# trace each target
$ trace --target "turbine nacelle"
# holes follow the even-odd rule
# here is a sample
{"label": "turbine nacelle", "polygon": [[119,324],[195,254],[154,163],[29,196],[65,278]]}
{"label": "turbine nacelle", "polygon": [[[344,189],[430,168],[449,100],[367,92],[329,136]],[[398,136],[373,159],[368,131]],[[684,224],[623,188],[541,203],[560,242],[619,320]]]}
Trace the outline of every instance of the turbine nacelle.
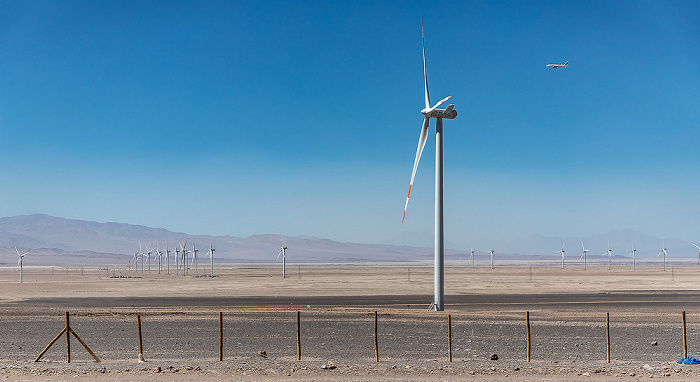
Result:
{"label": "turbine nacelle", "polygon": [[453,109],[455,104],[451,104],[445,109],[432,108],[428,109],[428,108],[421,110],[421,112],[425,117],[430,118],[437,118],[454,119],[457,115],[457,111]]}

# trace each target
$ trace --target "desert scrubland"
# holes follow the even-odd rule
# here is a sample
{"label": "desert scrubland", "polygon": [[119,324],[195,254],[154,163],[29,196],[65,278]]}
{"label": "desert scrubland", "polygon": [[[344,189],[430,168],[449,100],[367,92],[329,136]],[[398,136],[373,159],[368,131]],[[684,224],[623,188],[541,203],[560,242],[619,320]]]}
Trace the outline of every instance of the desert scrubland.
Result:
{"label": "desert scrubland", "polygon": [[[493,269],[461,263],[447,265],[445,312],[427,312],[432,297],[433,271],[429,264],[293,264],[287,266],[287,278],[282,279],[280,265],[217,265],[214,278],[208,277],[210,268],[199,265],[198,277],[177,275],[171,265],[170,276],[152,266],[150,273],[118,266],[24,267],[22,285],[16,267],[0,268],[0,378],[11,380],[288,380],[365,380],[388,379],[413,380],[640,380],[645,379],[700,380],[700,366],[676,364],[684,354],[681,312],[686,310],[686,339],[688,356],[700,356],[700,267],[670,264],[664,272],[657,264],[641,266],[634,271],[628,266],[589,265],[587,271],[577,264],[561,269],[557,265],[535,266],[513,263]],[[33,360],[65,325],[65,311],[71,312],[71,327],[103,361],[97,364],[75,339],[71,337],[71,364],[66,363],[66,342],[62,336],[36,364]],[[141,316],[144,362],[138,362],[137,316]],[[606,313],[610,314],[611,363],[606,363]],[[531,362],[527,362],[526,311],[531,317]],[[219,361],[219,311],[223,318],[223,361]],[[300,317],[301,360],[297,360],[296,312]],[[378,319],[378,363],[374,346],[374,311]],[[451,320],[452,362],[449,362],[448,314]]]}

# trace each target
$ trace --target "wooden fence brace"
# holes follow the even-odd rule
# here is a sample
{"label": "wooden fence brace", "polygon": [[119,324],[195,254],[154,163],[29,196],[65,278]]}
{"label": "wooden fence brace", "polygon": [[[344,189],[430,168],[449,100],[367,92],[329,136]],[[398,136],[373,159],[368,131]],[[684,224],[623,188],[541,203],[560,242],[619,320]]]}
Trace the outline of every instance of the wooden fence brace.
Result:
{"label": "wooden fence brace", "polygon": [[452,344],[451,325],[452,327],[451,320],[451,315],[448,314],[448,354],[449,362],[452,362]]}
{"label": "wooden fence brace", "polygon": [[223,312],[219,312],[219,361],[223,361]]}
{"label": "wooden fence brace", "polygon": [[526,311],[526,323],[527,343],[527,362],[531,362],[531,339],[530,322],[529,311]]}
{"label": "wooden fence brace", "polygon": [[607,359],[607,363],[610,363],[611,359],[611,353],[610,332],[610,317],[609,313],[610,312],[606,313],[606,345]]}
{"label": "wooden fence brace", "polygon": [[687,346],[686,327],[686,312],[682,310],[682,320],[683,340],[683,357],[687,359]]}
{"label": "wooden fence brace", "polygon": [[301,361],[301,350],[300,331],[300,311],[297,311],[296,317],[297,321],[296,331],[297,337],[297,359]]}
{"label": "wooden fence brace", "polygon": [[91,350],[85,343],[70,326],[69,316],[69,312],[66,312],[66,325],[50,342],[42,351],[33,362],[38,362],[42,357],[55,342],[65,333],[67,338],[66,340],[67,348],[67,362],[70,363],[70,344],[69,339],[71,332],[80,343],[89,353],[95,360],[96,362],[100,362],[100,360]]}
{"label": "wooden fence brace", "polygon": [[374,313],[374,338],[375,358],[376,362],[379,362],[378,338],[378,315],[376,310]]}
{"label": "wooden fence brace", "polygon": [[137,315],[138,330],[139,350],[139,360],[141,360],[143,356],[142,336],[141,323],[140,315]]}

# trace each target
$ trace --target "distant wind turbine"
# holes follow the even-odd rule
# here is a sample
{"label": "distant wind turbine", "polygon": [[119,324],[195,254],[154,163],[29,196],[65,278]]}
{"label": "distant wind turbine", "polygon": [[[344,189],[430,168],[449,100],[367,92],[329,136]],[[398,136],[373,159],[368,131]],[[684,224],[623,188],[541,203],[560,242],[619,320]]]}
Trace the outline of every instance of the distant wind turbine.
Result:
{"label": "distant wind turbine", "polygon": [[608,250],[603,255],[604,257],[607,253],[609,259],[608,264],[608,270],[611,270],[611,263],[612,251],[610,248],[610,244],[608,241]]}
{"label": "distant wind turbine", "polygon": [[15,247],[18,257],[18,265],[20,272],[20,283],[23,283],[23,260],[24,256],[28,254],[30,252],[26,252],[22,254],[20,254],[16,246]]}
{"label": "distant wind turbine", "polygon": [[211,239],[210,244],[210,248],[206,255],[207,255],[210,257],[211,267],[211,272],[210,277],[213,278],[214,276],[213,270],[214,268],[214,260],[213,258],[215,249],[213,247],[213,239]]}
{"label": "distant wind turbine", "polygon": [[157,248],[156,255],[158,259],[158,274],[161,274],[162,266],[162,257],[163,253],[159,250],[159,244],[157,240]]}
{"label": "distant wind turbine", "polygon": [[471,247],[470,257],[472,265],[472,269],[473,269],[475,264],[474,265],[475,258],[474,260],[475,255],[475,251]]}
{"label": "distant wind turbine", "polygon": [[582,240],[581,242],[582,246],[582,253],[581,257],[584,261],[584,270],[588,269],[587,268],[587,252],[589,252],[589,250],[585,249],[585,245],[584,247]]}
{"label": "distant wind turbine", "polygon": [[169,252],[169,247],[166,243],[166,253],[165,251],[166,257],[166,267],[168,276],[170,274],[169,261],[170,258],[169,255],[171,252],[170,250]]}
{"label": "distant wind turbine", "polygon": [[283,271],[283,278],[286,278],[286,253],[287,247],[284,246],[283,243],[282,243],[280,251],[277,257],[277,261],[281,255],[282,259]]}
{"label": "distant wind turbine", "polygon": [[148,267],[148,271],[150,274],[151,270],[151,256],[152,250],[149,250],[146,244],[144,242],[144,246],[146,247],[146,252]]}
{"label": "distant wind turbine", "polygon": [[663,255],[663,270],[666,271],[666,262],[667,250],[665,247],[665,238],[662,242],[662,246],[661,250],[657,256],[658,258],[662,253]]}
{"label": "distant wind turbine", "polygon": [[436,118],[436,149],[435,172],[435,235],[434,266],[434,300],[430,307],[436,311],[444,311],[444,230],[443,207],[443,118],[454,119],[457,115],[453,104],[449,104],[446,109],[437,109],[441,104],[448,100],[451,96],[446,97],[431,107],[428,86],[425,52],[424,36],[422,32],[425,96],[425,107],[421,112],[424,117],[412,173],[402,220],[405,218],[410,195],[416,172],[428,135],[430,118]]}
{"label": "distant wind turbine", "polygon": [[561,250],[554,252],[557,253],[561,253],[561,269],[564,269],[564,255],[565,251],[564,249],[565,241],[562,245],[562,246]]}
{"label": "distant wind turbine", "polygon": [[699,246],[694,243],[690,243],[698,249],[698,266],[700,266],[700,246]]}
{"label": "distant wind turbine", "polygon": [[197,277],[197,252],[200,251],[196,249],[195,243],[193,243],[193,253],[192,260],[194,267],[195,273],[195,277]]}
{"label": "distant wind turbine", "polygon": [[637,251],[634,246],[634,244],[633,243],[632,251],[630,253],[631,257],[632,255],[633,263],[633,271],[636,270],[636,251]]}
{"label": "distant wind turbine", "polygon": [[490,254],[490,261],[491,269],[495,268],[494,267],[494,251],[492,246],[492,249],[489,251],[488,251]]}

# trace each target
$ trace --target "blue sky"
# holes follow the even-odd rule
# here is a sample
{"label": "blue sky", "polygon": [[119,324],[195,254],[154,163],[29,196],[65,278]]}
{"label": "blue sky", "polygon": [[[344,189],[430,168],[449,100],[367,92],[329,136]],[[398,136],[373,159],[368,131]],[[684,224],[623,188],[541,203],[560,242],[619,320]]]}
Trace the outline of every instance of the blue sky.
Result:
{"label": "blue sky", "polygon": [[[700,166],[697,152],[700,141],[700,3],[689,1],[546,1],[388,2],[368,1],[225,1],[221,2],[133,1],[0,1],[0,139],[3,149],[0,216],[39,213],[86,220],[126,222],[197,234],[245,236],[266,233],[315,236],[350,242],[410,244],[432,235],[434,192],[434,123],[418,170],[405,223],[401,219],[422,119],[423,98],[421,22],[424,18],[428,75],[433,102],[451,94],[459,117],[445,122],[445,196],[446,240],[459,250],[476,240],[505,240],[535,233],[560,236],[597,234],[629,228],[646,234],[688,240],[700,239]],[[553,70],[544,65],[569,60],[569,68]]]}

